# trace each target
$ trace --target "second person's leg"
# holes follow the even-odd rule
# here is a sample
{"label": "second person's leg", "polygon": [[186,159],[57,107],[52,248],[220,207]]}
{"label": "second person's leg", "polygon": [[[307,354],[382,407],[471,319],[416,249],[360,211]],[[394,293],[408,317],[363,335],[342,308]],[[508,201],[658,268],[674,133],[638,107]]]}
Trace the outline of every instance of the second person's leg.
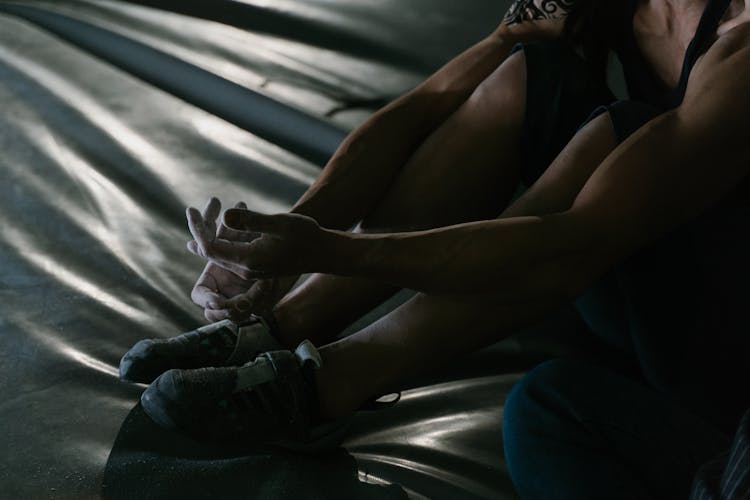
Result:
{"label": "second person's leg", "polygon": [[641,383],[590,362],[567,360],[555,360],[539,365],[516,385],[508,398],[503,416],[503,434],[509,471],[519,494],[529,500],[550,498],[584,500],[593,499],[672,499],[687,498],[693,477],[701,464],[712,458],[726,447],[729,439],[709,424],[665,396]]}

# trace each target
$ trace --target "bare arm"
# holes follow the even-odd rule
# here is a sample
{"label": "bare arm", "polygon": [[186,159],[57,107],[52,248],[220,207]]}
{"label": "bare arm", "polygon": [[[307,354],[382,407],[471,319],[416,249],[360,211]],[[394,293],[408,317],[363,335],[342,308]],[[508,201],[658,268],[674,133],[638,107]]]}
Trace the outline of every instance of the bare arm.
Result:
{"label": "bare arm", "polygon": [[[750,23],[737,27],[715,43],[694,69],[683,105],[649,122],[610,154],[587,181],[570,209],[558,214],[487,221],[422,232],[385,235],[347,235],[346,258],[339,258],[331,271],[367,276],[426,291],[450,291],[468,293],[496,292],[508,288],[508,295],[516,293],[521,283],[546,284],[549,288],[539,287],[537,294],[575,295],[606,269],[657,236],[693,218],[726,195],[750,172],[750,128],[747,121],[750,108]],[[551,277],[544,280],[540,268]]]}
{"label": "bare arm", "polygon": [[[492,34],[454,59],[422,84],[375,114],[346,138],[320,176],[296,204],[292,211],[314,217],[329,228],[348,229],[372,211],[373,206],[382,196],[401,167],[421,142],[467,99],[480,83],[500,65],[515,43],[542,37],[555,36],[560,30],[565,12],[561,8],[544,15],[524,16],[525,10],[520,8],[541,0],[518,0],[505,20]],[[296,280],[291,276],[282,283],[276,280],[264,284],[243,280],[209,262],[192,291],[193,302],[203,307],[207,319],[214,320],[230,317],[240,320],[252,311],[256,313],[273,306],[291,287]],[[189,217],[194,228],[212,228],[220,207],[215,199],[205,211],[205,217],[195,210]],[[253,304],[252,308],[244,307],[239,311],[240,303]]]}
{"label": "bare arm", "polygon": [[345,139],[319,177],[297,203],[291,212],[312,216],[324,226],[335,229],[348,229],[368,214],[390,184],[394,176],[421,142],[454,112],[505,59],[516,43],[559,35],[567,7],[546,13],[537,7],[535,11],[542,15],[531,16],[526,13],[541,1],[521,0],[515,2],[505,19],[493,33],[455,58],[420,85],[377,112]]}
{"label": "bare arm", "polygon": [[[693,70],[684,102],[678,109],[664,114],[645,125],[612,152],[590,176],[570,208],[555,214],[477,222],[422,232],[379,235],[354,234],[318,229],[311,219],[253,215],[248,219],[239,211],[227,212],[226,224],[239,229],[253,228],[270,233],[240,252],[249,267],[272,273],[284,273],[284,266],[300,266],[306,270],[361,276],[427,292],[503,295],[529,301],[575,296],[615,263],[664,232],[691,219],[726,195],[750,172],[750,129],[747,125],[750,97],[750,22],[731,31],[714,44]],[[287,259],[269,259],[271,248],[286,247]]]}
{"label": "bare arm", "polygon": [[372,115],[367,121],[347,136],[317,179],[296,204],[292,212],[311,216],[327,227],[345,229],[352,226],[366,215],[390,184],[394,176],[422,141],[471,95],[476,87],[504,60],[515,42],[503,34],[497,31],[450,62],[436,74],[419,86]]}

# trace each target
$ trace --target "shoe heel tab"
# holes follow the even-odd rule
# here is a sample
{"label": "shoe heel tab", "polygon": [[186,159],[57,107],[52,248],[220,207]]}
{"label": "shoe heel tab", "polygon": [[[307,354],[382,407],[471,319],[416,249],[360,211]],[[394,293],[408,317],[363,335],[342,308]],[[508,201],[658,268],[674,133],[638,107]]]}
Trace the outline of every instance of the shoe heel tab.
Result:
{"label": "shoe heel tab", "polygon": [[232,321],[228,319],[204,325],[200,327],[195,330],[201,333],[211,333],[219,330],[223,328],[226,328],[233,332],[236,335],[238,332],[238,326]]}
{"label": "shoe heel tab", "polygon": [[305,340],[295,349],[294,354],[302,366],[307,362],[311,362],[317,370],[322,367],[322,359],[316,347],[309,340]]}

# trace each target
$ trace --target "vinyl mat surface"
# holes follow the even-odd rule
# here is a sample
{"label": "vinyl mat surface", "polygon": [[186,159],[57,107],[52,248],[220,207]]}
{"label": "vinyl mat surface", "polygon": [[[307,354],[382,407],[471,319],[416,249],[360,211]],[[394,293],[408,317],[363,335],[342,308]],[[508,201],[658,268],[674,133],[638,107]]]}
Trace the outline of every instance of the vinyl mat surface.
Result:
{"label": "vinyl mat surface", "polygon": [[[245,0],[115,2],[117,1],[0,2],[0,408],[0,499],[178,498],[515,498],[503,464],[500,421],[504,396],[523,370],[561,347],[532,335],[511,340],[457,363],[433,377],[411,384],[400,404],[382,413],[358,417],[342,451],[324,458],[284,454],[271,450],[213,450],[157,429],[136,405],[143,386],[120,384],[116,367],[122,354],[140,338],[171,336],[201,324],[201,314],[187,296],[202,263],[183,249],[188,236],[183,217],[186,205],[202,205],[211,194],[229,204],[244,199],[251,208],[267,212],[285,211],[307,187],[346,132],[382,104],[406,90],[445,61],[489,32],[501,17],[508,2],[429,0]],[[574,331],[575,318],[559,319]]]}

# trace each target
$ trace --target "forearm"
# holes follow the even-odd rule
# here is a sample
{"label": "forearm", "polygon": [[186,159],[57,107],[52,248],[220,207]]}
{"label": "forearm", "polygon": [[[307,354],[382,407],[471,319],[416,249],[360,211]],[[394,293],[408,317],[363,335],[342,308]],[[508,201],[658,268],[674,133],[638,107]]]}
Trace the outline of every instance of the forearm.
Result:
{"label": "forearm", "polygon": [[333,249],[324,266],[329,273],[363,277],[429,293],[466,294],[491,294],[496,297],[507,296],[519,301],[549,299],[554,296],[567,297],[578,289],[571,271],[588,253],[592,243],[588,240],[587,232],[567,213],[539,217],[522,217],[470,223],[426,231],[377,235],[330,232]]}
{"label": "forearm", "polygon": [[297,203],[292,211],[313,217],[325,227],[340,229],[348,229],[370,212],[386,190],[394,177],[425,138],[453,113],[507,56],[514,44],[523,37],[499,30],[453,60],[418,87],[377,112],[345,139],[319,177]]}

